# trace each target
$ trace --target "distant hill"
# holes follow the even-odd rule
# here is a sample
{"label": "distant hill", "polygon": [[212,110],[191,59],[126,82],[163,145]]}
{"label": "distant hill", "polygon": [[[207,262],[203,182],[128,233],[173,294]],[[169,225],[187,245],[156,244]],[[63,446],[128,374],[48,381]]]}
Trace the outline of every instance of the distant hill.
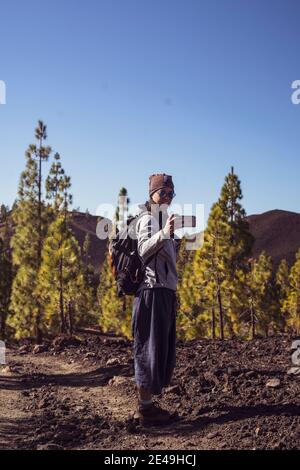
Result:
{"label": "distant hill", "polygon": [[[295,259],[295,254],[300,246],[300,214],[292,212],[276,209],[260,214],[251,215],[246,217],[249,223],[250,231],[255,238],[253,253],[253,257],[257,258],[264,249],[272,258],[276,267],[281,259],[285,258],[291,267]],[[96,227],[99,217],[77,211],[70,211],[71,219],[70,226],[81,247],[88,232],[91,238],[90,254],[97,278],[104,260],[108,241],[99,239],[96,234]],[[1,223],[0,225],[0,236],[1,234]]]}
{"label": "distant hill", "polygon": [[[97,237],[96,232],[96,228],[99,217],[77,211],[70,211],[71,218],[70,227],[74,234],[74,235],[82,248],[86,234],[89,233],[90,235],[90,253],[91,261],[94,267],[97,278],[100,271],[101,266],[104,260],[107,243],[107,240],[101,240]],[[0,236],[3,229],[3,224],[0,223]],[[11,235],[13,234],[13,228],[12,226]],[[12,213],[10,211],[9,215]]]}
{"label": "distant hill", "polygon": [[100,273],[101,266],[104,260],[107,244],[107,240],[101,240],[97,237],[96,233],[96,229],[98,218],[100,217],[84,213],[72,211],[71,214],[71,219],[70,226],[73,232],[81,247],[83,245],[86,234],[89,233],[91,242],[90,247],[90,251],[91,261],[94,267],[96,275]]}
{"label": "distant hill", "polygon": [[295,262],[295,254],[300,247],[300,214],[298,213],[282,210],[275,209],[264,213],[247,216],[250,228],[250,231],[255,238],[255,242],[253,250],[253,256],[258,257],[262,250],[265,250],[272,258],[276,267],[282,258],[285,258],[290,266]]}

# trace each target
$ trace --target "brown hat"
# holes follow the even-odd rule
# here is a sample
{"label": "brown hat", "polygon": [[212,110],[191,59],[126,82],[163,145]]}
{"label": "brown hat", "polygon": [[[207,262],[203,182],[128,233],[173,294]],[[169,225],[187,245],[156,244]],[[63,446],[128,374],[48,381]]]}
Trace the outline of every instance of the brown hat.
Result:
{"label": "brown hat", "polygon": [[164,173],[160,174],[154,174],[149,177],[149,194],[150,196],[155,192],[165,187],[168,187],[174,190],[174,185],[172,180],[172,176]]}

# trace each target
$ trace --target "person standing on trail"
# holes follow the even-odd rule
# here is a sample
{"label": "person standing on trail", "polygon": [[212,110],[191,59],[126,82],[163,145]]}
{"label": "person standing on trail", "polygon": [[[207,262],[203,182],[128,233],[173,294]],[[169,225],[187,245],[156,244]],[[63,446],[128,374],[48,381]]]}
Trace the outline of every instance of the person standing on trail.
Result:
{"label": "person standing on trail", "polygon": [[161,394],[163,388],[170,384],[176,360],[176,324],[177,302],[176,292],[178,280],[176,262],[180,239],[174,235],[174,224],[175,214],[168,215],[167,209],[175,195],[172,176],[164,174],[154,174],[149,177],[149,198],[145,204],[138,206],[143,208],[136,224],[137,244],[138,253],[145,265],[145,269],[142,281],[135,295],[132,312],[132,334],[134,341],[134,359],[135,377],[138,394],[138,405],[133,417],[142,424],[165,424],[178,417],[176,413],[171,414],[152,401],[152,396]]}

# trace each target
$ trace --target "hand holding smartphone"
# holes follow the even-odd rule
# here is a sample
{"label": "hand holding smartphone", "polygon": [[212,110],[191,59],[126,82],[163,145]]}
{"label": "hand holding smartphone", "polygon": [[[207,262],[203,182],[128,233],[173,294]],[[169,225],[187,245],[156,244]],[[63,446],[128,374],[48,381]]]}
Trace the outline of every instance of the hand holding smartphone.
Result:
{"label": "hand holding smartphone", "polygon": [[193,216],[187,216],[176,214],[171,214],[168,218],[166,222],[166,227],[168,231],[169,229],[170,235],[173,235],[174,231],[174,230],[183,228],[188,227],[196,227],[196,216],[192,215]]}
{"label": "hand holding smartphone", "polygon": [[176,215],[176,216],[174,220],[174,228],[176,229],[188,227],[196,227],[196,216],[192,215],[191,216],[185,215]]}

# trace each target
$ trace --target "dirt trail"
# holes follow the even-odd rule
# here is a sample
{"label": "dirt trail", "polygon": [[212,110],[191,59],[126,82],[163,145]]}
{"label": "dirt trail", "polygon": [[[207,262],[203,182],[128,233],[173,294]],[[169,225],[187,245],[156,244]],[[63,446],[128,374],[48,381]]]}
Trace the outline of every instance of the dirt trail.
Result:
{"label": "dirt trail", "polygon": [[178,344],[177,366],[171,386],[162,397],[158,397],[165,408],[178,409],[181,416],[181,421],[165,427],[142,428],[128,419],[136,404],[136,395],[133,371],[131,343],[121,339],[85,338],[71,345],[65,339],[36,348],[30,345],[8,348],[6,367],[0,367],[0,449],[229,449],[300,448],[300,377],[287,374],[290,364],[290,339],[285,337],[245,343],[237,341],[228,341],[223,344],[217,341],[201,341]]}
{"label": "dirt trail", "polygon": [[[3,367],[0,376],[0,449],[39,448],[81,447],[82,441],[92,443],[92,435],[100,435],[102,429],[107,429],[109,436],[104,436],[111,440],[111,423],[125,422],[130,412],[130,397],[124,397],[118,387],[107,383],[121,370],[115,367],[99,368],[76,362],[62,357],[45,354],[28,354],[20,355],[12,350],[8,350],[7,359],[7,366]],[[109,419],[106,424],[102,417],[103,411]],[[132,377],[122,379],[132,383]]]}

